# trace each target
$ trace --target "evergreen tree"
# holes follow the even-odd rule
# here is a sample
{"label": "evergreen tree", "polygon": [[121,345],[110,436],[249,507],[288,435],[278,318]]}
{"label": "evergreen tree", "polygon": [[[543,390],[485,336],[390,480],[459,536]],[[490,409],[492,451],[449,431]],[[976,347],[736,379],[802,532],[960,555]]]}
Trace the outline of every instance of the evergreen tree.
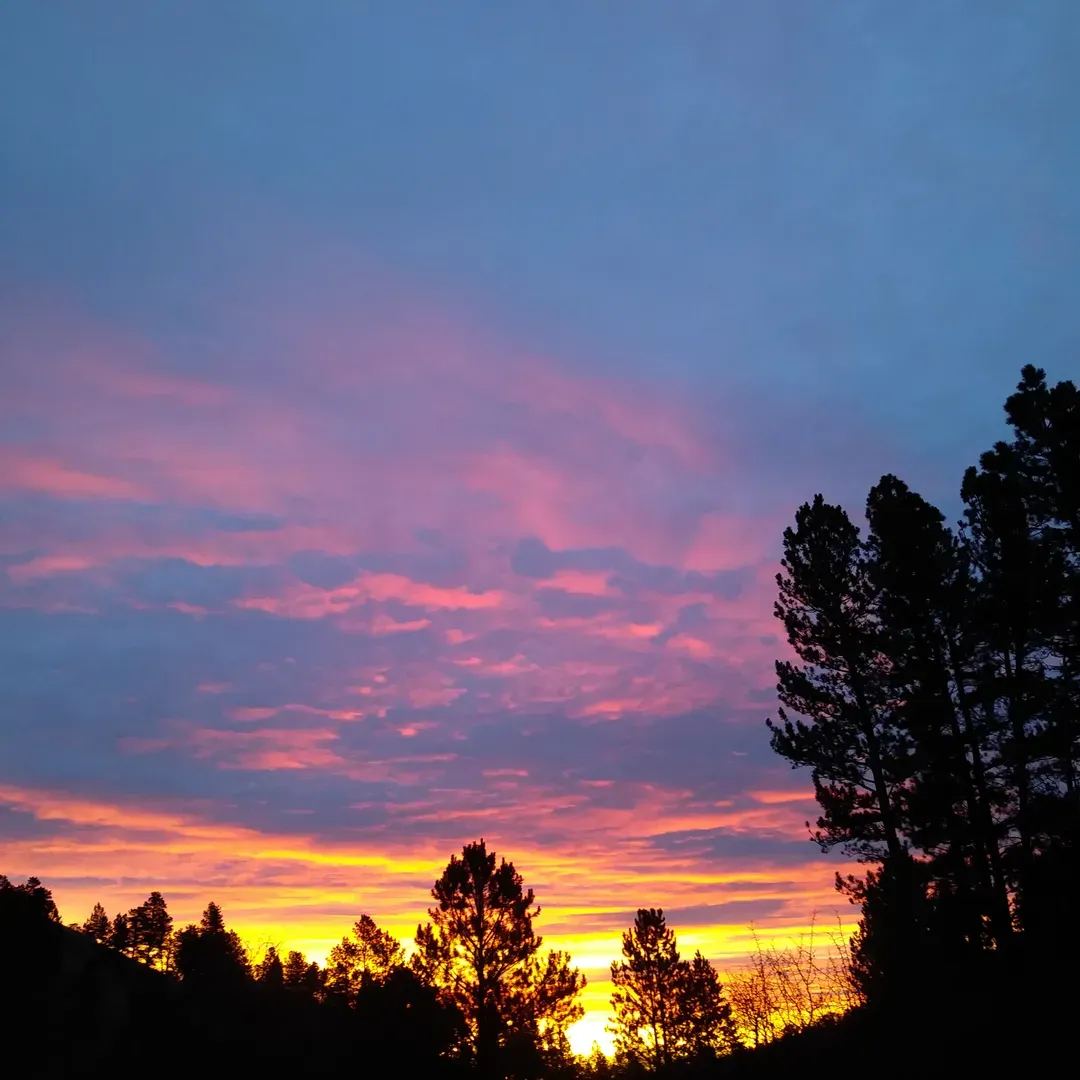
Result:
{"label": "evergreen tree", "polygon": [[143,962],[164,970],[168,965],[173,920],[167,909],[167,905],[161,893],[156,890],[151,892],[145,903],[131,910],[127,917],[129,932],[129,952]]}
{"label": "evergreen tree", "polygon": [[115,916],[110,929],[107,944],[112,948],[125,955],[131,955],[131,937],[129,920],[127,914],[119,913]]}
{"label": "evergreen tree", "polygon": [[309,965],[303,953],[292,949],[288,954],[284,967],[284,985],[291,988],[300,988],[304,986]]}
{"label": "evergreen tree", "polygon": [[265,986],[278,990],[284,986],[284,967],[277,949],[273,944],[267,947],[266,952],[262,960],[256,968],[254,974],[256,981]]}
{"label": "evergreen tree", "polygon": [[204,911],[199,926],[189,925],[178,935],[176,954],[176,969],[183,980],[218,989],[231,988],[241,984],[251,976],[250,963],[243,945],[237,933],[226,929],[221,910],[214,902],[210,902]]}
{"label": "evergreen tree", "polygon": [[[887,855],[898,861],[905,849],[901,817],[904,788],[910,778],[908,739],[897,725],[877,611],[877,596],[869,570],[868,553],[857,530],[841,507],[828,505],[820,495],[797,511],[795,529],[785,529],[782,572],[776,576],[780,594],[775,610],[801,663],[777,661],[780,724],[768,721],[773,749],[797,767],[810,766],[818,801],[823,810],[814,839],[824,848],[839,844],[862,859],[879,860]],[[787,709],[811,720],[790,719]]]}
{"label": "evergreen tree", "polygon": [[82,930],[93,937],[100,944],[105,944],[109,938],[110,930],[110,922],[103,906],[99,903],[95,903],[91,913],[83,925]]}
{"label": "evergreen tree", "polygon": [[994,731],[978,708],[977,635],[971,619],[975,587],[965,548],[946,525],[942,513],[893,476],[885,476],[871,491],[867,501],[869,572],[875,588],[884,651],[888,658],[890,693],[897,704],[894,716],[909,738],[912,779],[905,793],[904,814],[912,841],[935,860],[957,902],[957,933],[979,948],[986,924],[999,945],[1012,933],[1007,886],[1000,855],[998,817],[1002,796],[994,777]]}
{"label": "evergreen tree", "polygon": [[988,727],[996,733],[1000,762],[1008,788],[1006,851],[1014,880],[1024,878],[1034,852],[1035,834],[1033,803],[1036,775],[1033,765],[1034,737],[1048,697],[1045,670],[1049,644],[1045,631],[1047,614],[1056,602],[1048,550],[1032,528],[1026,497],[1026,483],[1017,453],[1004,443],[982,456],[980,467],[966,470],[961,491],[965,506],[964,534],[979,579],[974,608],[980,632],[978,657],[982,706]]}
{"label": "evergreen tree", "polygon": [[740,1044],[738,1038],[730,1004],[727,1000],[717,970],[698,950],[690,962],[684,962],[677,998],[680,1044],[689,1056],[700,1057],[705,1055],[718,1056],[730,1052]]}
{"label": "evergreen tree", "polygon": [[59,923],[61,919],[50,889],[44,887],[37,877],[30,877],[22,884],[13,886],[5,875],[0,875],[0,895],[3,899],[5,915],[14,923],[20,920],[44,924],[49,923]]}
{"label": "evergreen tree", "polygon": [[780,723],[770,723],[773,748],[796,766],[810,766],[822,815],[815,838],[824,849],[835,844],[881,868],[839,884],[864,911],[855,945],[856,973],[871,1001],[902,1000],[916,990],[913,974],[941,982],[943,963],[977,987],[980,971],[1014,971],[1017,948],[1034,964],[1035,951],[1054,940],[1061,955],[1072,955],[1072,939],[1056,929],[1080,894],[1080,588],[1080,395],[1071,381],[1048,387],[1044,372],[1028,365],[1006,407],[1014,438],[996,443],[962,478],[963,518],[955,535],[937,510],[893,476],[883,477],[867,498],[868,539],[864,544],[842,510],[825,504],[820,496],[799,510],[795,528],[786,530],[777,608],[799,662],[777,664]]}
{"label": "evergreen tree", "polygon": [[611,967],[613,1023],[611,1029],[616,1038],[616,1050],[621,1059],[648,1065],[655,1070],[669,1065],[676,1058],[680,1024],[679,1009],[684,980],[684,967],[679,955],[674,932],[668,927],[662,909],[639,909],[632,927],[625,931],[622,938],[622,961],[613,962]]}
{"label": "evergreen tree", "polygon": [[[557,1018],[565,1003],[574,999],[585,981],[575,970],[571,975],[556,958],[543,967],[535,963],[542,941],[531,925],[537,913],[532,889],[526,889],[514,865],[488,851],[484,840],[464,846],[461,856],[453,856],[431,892],[436,905],[429,910],[430,923],[418,927],[412,967],[422,980],[439,988],[446,1003],[458,1009],[468,1025],[471,1048],[480,1076],[498,1076],[500,1052],[523,1019],[538,1030]],[[557,976],[544,983],[543,973],[555,971]]]}
{"label": "evergreen tree", "polygon": [[515,1035],[519,1048],[534,1049],[545,1076],[560,1068],[566,1069],[573,1058],[567,1033],[570,1026],[582,1017],[583,1009],[578,999],[586,980],[578,969],[572,966],[569,954],[551,949],[544,958],[536,954],[507,980],[507,991],[502,995],[501,1012],[508,1030]]}
{"label": "evergreen tree", "polygon": [[325,982],[325,972],[314,962],[309,963],[302,952],[292,949],[286,958],[283,971],[283,983],[285,987],[303,997],[313,998],[321,995]]}
{"label": "evergreen tree", "polygon": [[699,950],[690,961],[681,960],[674,931],[668,927],[662,909],[639,909],[633,925],[622,935],[622,960],[611,964],[613,1023],[609,1028],[616,1037],[616,1058],[628,1066],[660,1071],[678,1060],[718,1056],[732,1051],[738,1044],[735,1024],[717,972]]}
{"label": "evergreen tree", "polygon": [[382,982],[392,970],[404,963],[404,952],[400,943],[389,933],[380,929],[369,915],[363,914],[353,927],[352,932],[331,949],[327,963],[327,986],[330,991],[354,999],[365,980]]}
{"label": "evergreen tree", "polygon": [[200,931],[205,934],[217,934],[225,932],[224,918],[220,908],[215,902],[210,901],[202,914],[200,922]]}
{"label": "evergreen tree", "polygon": [[1038,537],[1050,579],[1046,606],[1043,611],[1048,706],[1036,738],[1035,754],[1046,761],[1044,788],[1064,794],[1070,815],[1075,814],[1080,795],[1080,393],[1070,380],[1048,388],[1044,371],[1029,365],[1024,368],[1016,392],[1006,401],[1005,412],[1015,432],[1010,454],[1023,483],[1029,524]]}

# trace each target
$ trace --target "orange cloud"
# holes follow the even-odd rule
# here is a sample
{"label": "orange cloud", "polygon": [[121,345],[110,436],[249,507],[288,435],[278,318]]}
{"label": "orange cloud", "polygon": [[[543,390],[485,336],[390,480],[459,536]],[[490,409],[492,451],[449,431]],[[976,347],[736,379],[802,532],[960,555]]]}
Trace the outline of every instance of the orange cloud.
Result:
{"label": "orange cloud", "polygon": [[750,790],[746,793],[756,801],[769,805],[792,803],[804,803],[812,801],[812,793],[805,791],[794,791]]}

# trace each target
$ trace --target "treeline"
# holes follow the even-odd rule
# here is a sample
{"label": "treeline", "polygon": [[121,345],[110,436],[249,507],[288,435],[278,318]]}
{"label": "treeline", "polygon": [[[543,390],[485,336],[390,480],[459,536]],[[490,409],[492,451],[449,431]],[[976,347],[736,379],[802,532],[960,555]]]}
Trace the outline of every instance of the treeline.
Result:
{"label": "treeline", "polygon": [[586,981],[562,951],[545,951],[532,923],[539,910],[513,864],[497,858],[481,839],[453,857],[433,889],[429,921],[418,927],[411,957],[396,938],[363,914],[320,966],[295,949],[283,957],[272,944],[252,953],[226,924],[220,906],[210,901],[199,923],[176,929],[163,895],[154,890],[143,904],[110,918],[98,903],[83,924],[63,925],[50,892],[35,878],[17,886],[0,876],[0,950],[7,979],[17,970],[19,1030],[27,1030],[44,1017],[54,1024],[44,1042],[59,1056],[43,1074],[97,1073],[106,1068],[138,1068],[159,1049],[155,1033],[165,1021],[185,1032],[176,1053],[191,1067],[266,1060],[308,1075],[327,1075],[358,1060],[384,1060],[425,1075],[533,1078],[631,1077],[682,1069],[699,1076],[748,1047],[761,1047],[845,1007],[848,970],[805,938],[790,949],[759,945],[747,970],[731,976],[729,991],[701,951],[685,960],[661,909],[641,909],[622,939],[622,958],[611,965],[614,1056],[574,1057],[566,1030],[583,1015],[579,998]]}
{"label": "treeline", "polygon": [[[0,876],[0,945],[6,991],[18,988],[4,1015],[24,1032],[43,1019],[54,1023],[45,1041],[58,1057],[46,1062],[45,1075],[99,1072],[102,1068],[142,1068],[160,1049],[154,1033],[163,1021],[183,1027],[186,1041],[175,1051],[192,1066],[288,1061],[306,1075],[326,1075],[357,1061],[384,1061],[426,1076],[539,1077],[611,1075],[611,1066],[601,1055],[582,1063],[571,1053],[566,1030],[583,1015],[579,997],[586,981],[564,952],[544,950],[532,925],[540,909],[513,864],[497,858],[481,839],[452,858],[433,888],[429,920],[418,927],[412,954],[365,914],[330,952],[324,968],[292,950],[284,959],[273,945],[252,956],[214,902],[208,904],[199,923],[176,929],[162,893],[153,891],[144,903],[111,919],[98,903],[83,924],[64,926],[50,892],[35,878],[17,886]],[[624,960],[612,966],[620,1070],[657,1067],[729,1053],[739,1042],[718,975],[701,953],[684,962],[661,910],[642,910],[624,937]],[[122,964],[101,974],[105,952]],[[100,1015],[102,998],[117,1006]]]}
{"label": "treeline", "polygon": [[433,889],[429,921],[418,927],[414,952],[407,961],[401,943],[365,915],[331,951],[324,968],[293,951],[283,958],[272,945],[252,957],[215,903],[208,904],[199,923],[176,929],[161,892],[152,892],[144,904],[111,918],[98,903],[83,925],[63,926],[50,892],[34,878],[18,886],[0,876],[0,958],[4,960],[3,985],[8,994],[4,1016],[15,1029],[29,1031],[43,1022],[49,1029],[42,1043],[46,1075],[96,1075],[103,1070],[152,1068],[161,1052],[161,1025],[183,1030],[183,1038],[170,1043],[170,1064],[202,1069],[251,1068],[254,1061],[308,1075],[329,1075],[378,1061],[410,1075],[553,1076],[573,1064],[565,1030],[583,1014],[577,999],[585,981],[563,952],[544,951],[532,924],[539,910],[513,865],[496,857],[481,839],[452,858]]}

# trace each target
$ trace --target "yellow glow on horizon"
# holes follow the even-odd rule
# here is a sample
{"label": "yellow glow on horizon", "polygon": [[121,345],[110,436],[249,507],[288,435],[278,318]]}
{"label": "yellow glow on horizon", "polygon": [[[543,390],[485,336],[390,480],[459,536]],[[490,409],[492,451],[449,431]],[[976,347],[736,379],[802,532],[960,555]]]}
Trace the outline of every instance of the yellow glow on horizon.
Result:
{"label": "yellow glow on horizon", "polygon": [[606,1056],[612,1056],[614,1048],[614,1036],[606,1029],[610,1019],[610,1010],[606,996],[592,1007],[589,999],[589,990],[587,986],[583,1000],[586,1012],[582,1019],[572,1026],[567,1033],[571,1048],[576,1055],[588,1056],[596,1043]]}
{"label": "yellow glow on horizon", "polygon": [[[69,831],[44,838],[10,839],[2,847],[5,874],[38,877],[51,889],[65,921],[83,922],[95,902],[102,902],[110,916],[141,903],[152,889],[162,890],[177,926],[196,921],[210,899],[222,906],[226,921],[256,954],[271,943],[284,953],[296,948],[320,965],[361,914],[369,914],[409,950],[418,924],[426,919],[431,886],[460,842],[445,840],[405,848],[376,844],[322,844],[315,836],[270,834],[185,813],[0,786],[0,799],[41,820],[65,823]],[[664,906],[684,957],[698,949],[715,964],[722,977],[742,966],[754,945],[753,920],[761,943],[784,946],[808,931],[812,912],[819,911],[816,933],[824,948],[840,917],[849,934],[858,915],[854,908],[839,903],[832,882],[838,863],[811,855],[800,865],[773,865],[761,860],[711,872],[686,854],[654,850],[645,839],[656,826],[646,818],[632,833],[633,820],[608,821],[604,813],[578,820],[583,832],[564,848],[530,841],[526,835],[489,833],[489,845],[512,860],[535,891],[542,910],[536,925],[547,947],[567,951],[588,980],[582,999],[586,1016],[569,1032],[574,1051],[587,1054],[595,1042],[610,1052],[609,964],[620,956],[622,934],[641,906]],[[716,813],[734,828],[753,832],[760,819],[752,815],[741,823],[723,806]],[[768,814],[787,813],[780,802],[766,809]],[[763,827],[775,829],[771,816]]]}

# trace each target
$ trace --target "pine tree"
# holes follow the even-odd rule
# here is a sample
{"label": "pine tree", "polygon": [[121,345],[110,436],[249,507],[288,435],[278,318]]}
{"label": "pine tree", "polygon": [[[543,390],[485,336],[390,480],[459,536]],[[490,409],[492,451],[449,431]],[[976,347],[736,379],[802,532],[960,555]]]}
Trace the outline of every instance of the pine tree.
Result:
{"label": "pine tree", "polygon": [[519,1036],[519,1043],[535,1049],[547,1072],[568,1067],[573,1057],[567,1033],[569,1027],[583,1016],[583,1009],[578,999],[586,978],[572,965],[569,953],[550,949],[544,958],[537,953],[508,979],[501,1001],[501,1013],[508,1029]]}
{"label": "pine tree", "polygon": [[400,943],[389,933],[380,929],[369,915],[363,914],[354,925],[351,933],[331,949],[327,963],[327,986],[331,992],[342,994],[354,1000],[365,979],[381,983],[394,968],[401,966],[404,961],[404,952]]}
{"label": "pine tree", "polygon": [[890,694],[897,702],[895,717],[910,741],[912,781],[907,787],[903,809],[912,842],[932,856],[950,880],[950,891],[968,911],[958,932],[980,947],[984,920],[989,919],[994,939],[1002,945],[1012,933],[1006,880],[1002,869],[997,814],[1002,798],[993,776],[993,734],[977,707],[976,637],[970,615],[975,587],[965,549],[945,523],[944,515],[894,476],[885,476],[871,491],[867,501],[869,573],[876,592],[883,650],[889,659]]}
{"label": "pine tree", "polygon": [[622,935],[622,960],[611,965],[613,1022],[609,1029],[616,1037],[616,1059],[628,1065],[660,1070],[679,1060],[716,1056],[730,1052],[739,1044],[732,1011],[715,968],[698,950],[690,962],[680,959],[675,933],[667,925],[662,909],[639,909],[633,925]]}
{"label": "pine tree", "polygon": [[777,663],[780,721],[770,724],[773,748],[795,766],[810,766],[822,814],[814,837],[824,849],[837,844],[878,868],[837,883],[863,910],[863,922],[854,946],[856,975],[875,1005],[927,997],[919,982],[978,990],[987,975],[1000,974],[1002,987],[1013,983],[1021,959],[1035,982],[1048,973],[1046,957],[1080,956],[1075,933],[1062,931],[1080,894],[1080,395],[1071,381],[1048,387],[1043,371],[1028,365],[1006,407],[1014,438],[996,443],[962,478],[963,517],[955,534],[937,510],[893,476],[884,476],[867,498],[868,540],[864,543],[842,509],[826,505],[820,495],[799,510],[794,529],[786,529],[777,613],[799,661]]}
{"label": "pine tree", "polygon": [[[897,726],[877,610],[877,595],[869,573],[868,552],[843,508],[826,504],[820,495],[797,511],[795,529],[785,529],[783,571],[776,576],[780,594],[775,610],[802,665],[778,660],[779,725],[769,721],[772,748],[796,767],[811,767],[818,801],[824,811],[814,838],[824,849],[838,844],[863,859],[878,860],[887,855],[898,861],[905,849],[901,820],[902,791],[910,778],[909,746],[904,732]],[[790,719],[787,709],[811,720]]]}
{"label": "pine tree", "polygon": [[689,963],[684,963],[678,990],[677,1003],[680,1045],[690,1057],[730,1053],[739,1043],[731,1006],[726,997],[717,971],[701,952],[697,951]]}
{"label": "pine tree", "polygon": [[43,885],[37,877],[28,877],[24,883],[14,886],[5,875],[0,875],[0,891],[7,906],[6,910],[16,918],[41,924],[50,923],[59,923],[61,919],[51,891]]}
{"label": "pine tree", "polygon": [[239,936],[226,928],[220,907],[211,901],[204,911],[199,926],[189,925],[178,935],[176,953],[176,968],[182,979],[218,989],[233,988],[251,976],[250,962]]}
{"label": "pine tree", "polygon": [[100,903],[95,903],[91,913],[83,925],[82,930],[93,937],[100,944],[106,943],[109,937],[110,923],[104,908]]}
{"label": "pine tree", "polygon": [[[430,922],[417,928],[413,969],[425,983],[438,987],[446,1003],[458,1009],[468,1024],[472,1051],[480,1076],[498,1076],[500,1052],[523,1021],[539,1030],[550,1021],[556,1021],[567,1002],[573,1002],[585,982],[578,972],[563,967],[556,958],[541,966],[535,962],[543,941],[531,924],[538,913],[532,889],[525,889],[521,875],[504,859],[499,860],[482,840],[465,846],[460,856],[453,856],[431,892],[436,905],[428,911]],[[544,972],[553,972],[558,976],[544,981]]]}
{"label": "pine tree", "polygon": [[617,1055],[622,1059],[647,1065],[657,1070],[670,1064],[676,1057],[679,1038],[679,1020],[680,994],[683,988],[684,968],[678,952],[675,934],[667,925],[662,909],[639,909],[632,927],[625,931],[622,938],[622,960],[611,964],[613,1024],[611,1029],[616,1038]]}
{"label": "pine tree", "polygon": [[286,988],[300,996],[313,998],[322,996],[327,974],[314,962],[308,962],[302,952],[291,949],[285,961],[283,971],[283,983]]}
{"label": "pine tree", "polygon": [[1044,613],[1048,653],[1046,669],[1049,704],[1035,752],[1048,758],[1050,780],[1059,784],[1074,813],[1080,797],[1080,393],[1071,380],[1047,387],[1045,372],[1029,365],[1024,368],[1016,391],[1006,402],[1005,411],[1014,431],[1011,453],[1023,480],[1030,523],[1040,539],[1051,579],[1049,601]]}
{"label": "pine tree", "polygon": [[269,945],[266,950],[264,957],[255,970],[254,975],[256,981],[265,986],[278,990],[284,986],[284,967],[277,948],[273,945]]}
{"label": "pine tree", "polygon": [[169,955],[173,920],[167,909],[167,904],[160,892],[154,889],[143,904],[129,912],[127,918],[129,930],[129,947],[131,954],[145,963],[162,969],[166,968]]}
{"label": "pine tree", "polygon": [[292,949],[288,954],[284,967],[284,985],[289,988],[298,989],[304,987],[308,968],[308,963],[303,953]]}
{"label": "pine tree", "polygon": [[225,932],[224,919],[220,907],[211,900],[202,914],[200,922],[200,929],[202,933],[208,933],[212,934]]}
{"label": "pine tree", "polygon": [[131,936],[128,916],[123,913],[118,913],[114,918],[109,933],[107,944],[112,948],[125,955],[131,955]]}
{"label": "pine tree", "polygon": [[1019,458],[1012,447],[1002,443],[982,456],[979,468],[968,468],[960,491],[965,504],[964,535],[978,579],[974,609],[981,637],[977,656],[982,707],[988,727],[996,733],[1000,761],[1009,792],[1007,847],[1005,851],[1015,881],[1025,878],[1035,847],[1033,804],[1037,775],[1033,765],[1039,718],[1049,700],[1045,666],[1048,658],[1047,615],[1056,603],[1048,550],[1032,527],[1026,497],[1028,493]]}

